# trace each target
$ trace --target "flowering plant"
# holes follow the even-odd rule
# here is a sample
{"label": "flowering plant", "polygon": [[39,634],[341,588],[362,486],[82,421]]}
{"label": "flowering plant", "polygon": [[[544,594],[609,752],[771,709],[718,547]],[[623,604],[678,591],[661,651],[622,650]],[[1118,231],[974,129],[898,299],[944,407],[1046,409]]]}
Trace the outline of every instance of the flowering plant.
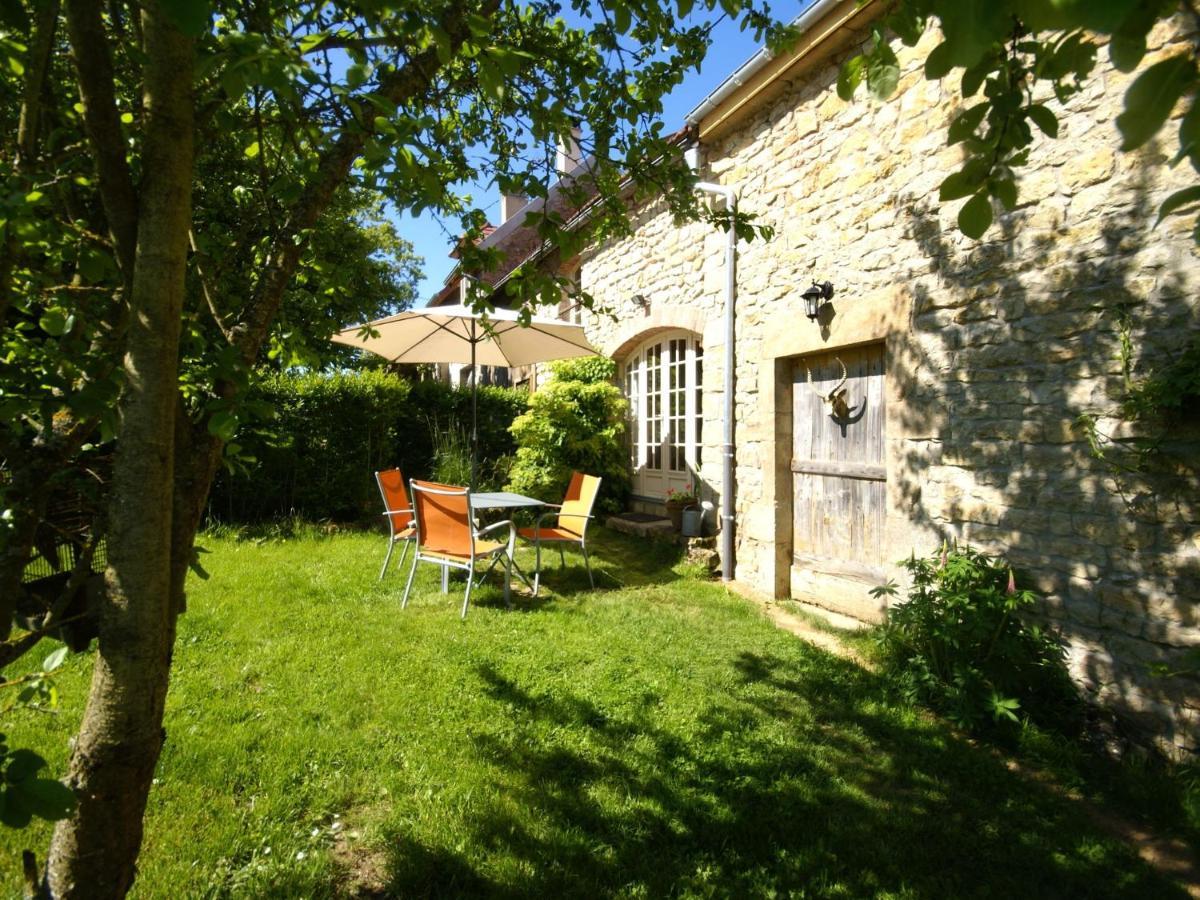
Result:
{"label": "flowering plant", "polygon": [[666,492],[666,501],[669,503],[692,503],[696,502],[698,498],[693,485],[689,483],[685,488],[679,489],[669,488]]}

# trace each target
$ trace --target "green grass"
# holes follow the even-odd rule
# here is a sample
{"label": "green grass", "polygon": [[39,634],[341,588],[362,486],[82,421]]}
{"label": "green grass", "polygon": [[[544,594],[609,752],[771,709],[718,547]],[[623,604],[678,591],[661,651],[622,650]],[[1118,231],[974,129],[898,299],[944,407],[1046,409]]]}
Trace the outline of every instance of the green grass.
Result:
{"label": "green grass", "polygon": [[[408,610],[399,610],[403,577],[375,580],[385,541],[377,535],[302,536],[260,543],[207,536],[209,581],[194,581],[180,629],[166,719],[167,741],[151,795],[137,897],[337,896],[355,876],[397,896],[586,897],[1183,897],[1182,891],[1144,867],[1129,848],[1099,832],[1070,804],[1012,774],[993,755],[969,746],[924,714],[892,704],[880,678],[774,628],[751,605],[675,562],[669,550],[600,532],[597,548],[600,590],[592,593],[576,556],[561,573],[551,561],[542,599],[519,598],[508,612],[497,586],[481,588],[465,623],[457,617],[461,593],[438,594],[435,569],[424,567]],[[5,723],[14,745],[41,747],[59,772],[84,699],[89,659],[71,659],[60,682],[64,709],[56,719],[22,712]],[[46,826],[22,833],[0,832],[3,892],[18,893],[18,848],[46,846]]]}

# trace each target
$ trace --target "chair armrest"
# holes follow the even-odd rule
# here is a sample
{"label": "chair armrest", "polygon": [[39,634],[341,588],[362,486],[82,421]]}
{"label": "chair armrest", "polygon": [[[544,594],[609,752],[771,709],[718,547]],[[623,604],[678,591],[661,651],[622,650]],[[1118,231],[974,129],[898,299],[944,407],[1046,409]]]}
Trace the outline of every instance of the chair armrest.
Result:
{"label": "chair armrest", "polygon": [[475,532],[475,537],[480,537],[502,527],[508,527],[511,531],[515,529],[514,523],[510,520],[502,520],[502,521],[495,523]]}
{"label": "chair armrest", "polygon": [[395,510],[387,509],[379,514],[385,516],[395,514],[400,514],[404,513],[411,514],[415,511],[412,509],[399,509]]}
{"label": "chair armrest", "polygon": [[474,536],[478,538],[483,536],[502,527],[508,528],[507,552],[511,559],[514,550],[517,532],[513,520],[503,520],[475,532]]}

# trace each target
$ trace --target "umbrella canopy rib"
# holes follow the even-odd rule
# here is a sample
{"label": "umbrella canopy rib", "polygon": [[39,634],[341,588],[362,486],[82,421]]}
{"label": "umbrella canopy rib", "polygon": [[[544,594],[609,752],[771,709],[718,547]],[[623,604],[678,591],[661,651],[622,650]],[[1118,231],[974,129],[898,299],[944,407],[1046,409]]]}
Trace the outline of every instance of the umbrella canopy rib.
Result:
{"label": "umbrella canopy rib", "polygon": [[402,358],[435,336],[439,331],[443,331],[460,340],[464,340],[476,344],[482,342],[484,338],[474,337],[474,327],[471,328],[472,336],[461,334],[454,330],[451,322],[440,322],[430,319],[428,323],[434,326],[431,330],[406,348],[393,355],[389,353],[387,357],[394,363],[406,361]]}

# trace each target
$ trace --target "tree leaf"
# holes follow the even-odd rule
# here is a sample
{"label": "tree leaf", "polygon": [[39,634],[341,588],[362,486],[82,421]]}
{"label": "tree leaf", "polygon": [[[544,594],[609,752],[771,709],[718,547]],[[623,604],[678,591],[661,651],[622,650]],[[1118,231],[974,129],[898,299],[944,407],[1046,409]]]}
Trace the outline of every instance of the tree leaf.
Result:
{"label": "tree leaf", "polygon": [[1016,208],[1018,196],[1016,184],[1012,178],[999,178],[991,181],[989,187],[990,194],[1001,202],[1008,211]]}
{"label": "tree leaf", "polygon": [[939,18],[945,42],[933,51],[942,50],[943,55],[940,64],[947,66],[946,71],[953,67],[970,67],[975,65],[997,44],[1005,41],[1013,28],[1009,4],[985,0],[973,2],[958,1],[939,5]]}
{"label": "tree leaf", "polygon": [[974,134],[983,118],[991,107],[990,101],[984,101],[959,114],[950,124],[947,135],[947,143],[951,145],[962,141]]}
{"label": "tree leaf", "polygon": [[[1015,10],[1020,20],[1033,30],[1046,30],[1082,28],[1104,33],[1111,33],[1117,28],[1129,13],[1141,0],[1049,0],[1016,0]],[[1007,8],[1009,4],[997,4]]]}
{"label": "tree leaf", "polygon": [[212,3],[207,0],[160,0],[160,6],[166,15],[179,30],[189,37],[199,37],[210,28],[212,17]]}
{"label": "tree leaf", "polygon": [[867,61],[863,55],[856,55],[846,60],[840,68],[837,81],[837,93],[840,99],[847,102],[851,100],[863,78]]}
{"label": "tree leaf", "polygon": [[993,223],[993,213],[990,198],[986,191],[981,191],[965,203],[959,212],[958,223],[960,230],[967,236],[974,239],[980,238]]}
{"label": "tree leaf", "polygon": [[301,53],[307,53],[313,51],[329,37],[329,33],[325,31],[319,31],[302,36],[298,43],[298,47]]}
{"label": "tree leaf", "polygon": [[1052,138],[1058,138],[1059,129],[1057,116],[1045,106],[1040,104],[1033,104],[1025,109],[1026,116],[1033,121],[1044,134]]}
{"label": "tree leaf", "polygon": [[911,4],[899,4],[888,16],[886,20],[886,25],[899,36],[904,44],[910,47],[916,44],[926,29],[926,20]]}
{"label": "tree leaf", "polygon": [[1161,128],[1182,94],[1196,83],[1196,66],[1188,54],[1179,54],[1155,64],[1138,76],[1125,94],[1125,109],[1115,120],[1123,138],[1120,150],[1129,151],[1141,146]]}
{"label": "tree leaf", "polygon": [[979,90],[988,74],[994,68],[994,56],[988,55],[975,65],[963,71],[961,82],[961,93],[964,99],[975,95]]}
{"label": "tree leaf", "polygon": [[49,307],[39,319],[39,326],[48,334],[54,337],[61,337],[70,328],[70,318],[66,310],[59,307]]}
{"label": "tree leaf", "polygon": [[980,185],[981,180],[965,169],[951,174],[944,179],[939,187],[939,202],[947,202],[963,198],[976,192]]}
{"label": "tree leaf", "polygon": [[259,155],[261,150],[260,143],[256,140],[249,144],[244,150],[244,154],[247,158],[254,159]]}
{"label": "tree leaf", "polygon": [[211,417],[207,426],[208,432],[226,442],[230,441],[236,433],[238,425],[238,418],[228,410],[220,410]]}
{"label": "tree leaf", "polygon": [[622,34],[628,33],[632,23],[632,13],[627,3],[618,0],[609,4],[610,11],[613,17],[613,21],[616,31]]}
{"label": "tree leaf", "polygon": [[1140,2],[1127,9],[1124,19],[1113,32],[1109,47],[1110,59],[1118,70],[1125,72],[1132,72],[1142,60],[1147,50],[1147,36],[1161,15],[1170,13],[1170,7],[1162,2]]}
{"label": "tree leaf", "polygon": [[55,670],[63,663],[69,651],[68,647],[65,645],[56,649],[45,658],[42,664],[42,670],[47,673]]}
{"label": "tree leaf", "polygon": [[6,42],[0,42],[0,48],[8,51],[6,56],[2,57],[12,73],[18,77],[23,76],[25,71],[24,65],[21,59],[16,53],[12,52],[14,45]]}
{"label": "tree leaf", "polygon": [[1155,226],[1161,223],[1164,218],[1182,208],[1200,201],[1200,185],[1194,185],[1175,192],[1165,199],[1160,206]]}
{"label": "tree leaf", "polygon": [[869,67],[867,71],[866,78],[868,89],[877,100],[884,100],[890,97],[895,91],[898,85],[900,72],[898,64],[891,62],[886,62]]}

